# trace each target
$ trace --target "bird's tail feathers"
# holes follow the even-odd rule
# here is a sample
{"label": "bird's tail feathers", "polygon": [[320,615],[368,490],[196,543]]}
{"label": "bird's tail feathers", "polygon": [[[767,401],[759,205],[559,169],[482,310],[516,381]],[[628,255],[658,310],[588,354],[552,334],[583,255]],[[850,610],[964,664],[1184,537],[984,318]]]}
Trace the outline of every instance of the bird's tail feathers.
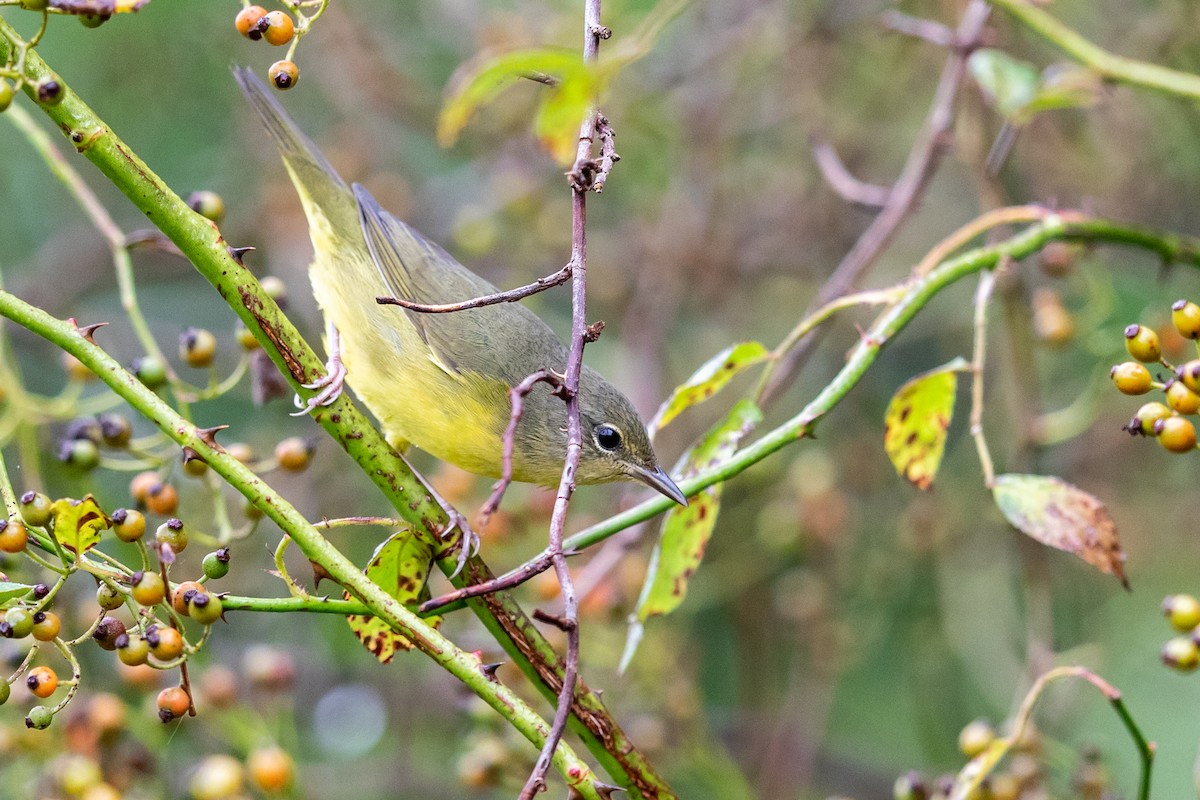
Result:
{"label": "bird's tail feathers", "polygon": [[349,188],[313,143],[299,128],[291,117],[259,77],[246,67],[234,66],[232,70],[235,78],[247,99],[280,151],[285,163],[303,188],[310,193],[323,187],[314,186],[313,182],[326,181],[347,192]]}

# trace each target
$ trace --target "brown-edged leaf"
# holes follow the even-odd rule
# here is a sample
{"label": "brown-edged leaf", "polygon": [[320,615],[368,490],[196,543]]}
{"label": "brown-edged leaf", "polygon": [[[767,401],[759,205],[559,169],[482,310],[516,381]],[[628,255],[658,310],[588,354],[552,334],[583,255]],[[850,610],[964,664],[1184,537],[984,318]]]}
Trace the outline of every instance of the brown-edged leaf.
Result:
{"label": "brown-edged leaf", "polygon": [[[665,518],[661,535],[652,554],[647,577],[639,599],[619,669],[624,670],[636,651],[644,623],[650,617],[668,614],[681,604],[686,594],[689,580],[699,566],[714,529],[719,510],[722,484],[718,483],[692,496],[687,507],[672,509]],[[742,400],[733,407],[726,419],[711,429],[689,453],[682,477],[690,477],[727,458],[762,419],[762,412],[750,400]]]}
{"label": "brown-edged leaf", "polygon": [[931,488],[943,455],[948,429],[951,424],[957,384],[957,373],[969,365],[961,358],[956,358],[947,364],[913,378],[901,387],[892,398],[885,415],[884,447],[897,472],[920,489],[925,490]]}
{"label": "brown-edged leaf", "polygon": [[1118,539],[1114,522],[1104,504],[1094,496],[1056,477],[1032,475],[1006,474],[997,477],[993,489],[995,502],[1008,521],[1024,533],[1044,544],[1072,553],[1103,572],[1115,575],[1127,589],[1128,584],[1123,567],[1126,557]]}
{"label": "brown-edged leaf", "polygon": [[60,498],[52,503],[51,508],[53,522],[52,535],[66,549],[79,554],[86,552],[100,542],[102,533],[111,526],[111,522],[99,506],[93,495],[89,494],[82,499]]}
{"label": "brown-edged leaf", "polygon": [[[369,578],[402,604],[414,605],[429,597],[427,582],[433,557],[433,550],[408,528],[399,531],[378,546],[365,571]],[[398,651],[411,649],[413,644],[384,621],[370,615],[349,615],[346,620],[357,639],[382,663],[389,663]],[[430,617],[425,621],[436,628],[441,622],[441,617]]]}

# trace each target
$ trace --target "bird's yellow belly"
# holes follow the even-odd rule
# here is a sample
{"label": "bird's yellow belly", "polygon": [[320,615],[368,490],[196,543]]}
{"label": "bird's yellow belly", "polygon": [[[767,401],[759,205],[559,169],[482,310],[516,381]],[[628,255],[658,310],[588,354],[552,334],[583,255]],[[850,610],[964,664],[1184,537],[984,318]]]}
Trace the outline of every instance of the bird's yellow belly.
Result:
{"label": "bird's yellow belly", "polygon": [[[508,419],[508,409],[507,386],[446,372],[431,360],[429,350],[401,308],[377,305],[374,297],[387,293],[372,261],[359,258],[339,258],[335,263],[323,257],[320,245],[309,274],[317,301],[327,318],[339,331],[343,361],[347,370],[347,383],[377,418],[389,440],[400,448],[409,442],[441,459],[475,473],[495,477],[501,472],[502,434]],[[350,247],[328,248],[339,255],[354,251]]]}

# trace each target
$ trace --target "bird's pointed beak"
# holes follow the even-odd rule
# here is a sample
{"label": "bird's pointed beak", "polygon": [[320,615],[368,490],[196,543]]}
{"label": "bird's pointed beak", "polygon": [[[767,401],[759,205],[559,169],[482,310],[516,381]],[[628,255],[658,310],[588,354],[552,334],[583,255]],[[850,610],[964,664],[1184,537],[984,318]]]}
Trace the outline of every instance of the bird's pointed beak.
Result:
{"label": "bird's pointed beak", "polygon": [[667,473],[660,466],[653,469],[637,466],[633,466],[632,477],[646,484],[682,506],[688,506],[688,499]]}

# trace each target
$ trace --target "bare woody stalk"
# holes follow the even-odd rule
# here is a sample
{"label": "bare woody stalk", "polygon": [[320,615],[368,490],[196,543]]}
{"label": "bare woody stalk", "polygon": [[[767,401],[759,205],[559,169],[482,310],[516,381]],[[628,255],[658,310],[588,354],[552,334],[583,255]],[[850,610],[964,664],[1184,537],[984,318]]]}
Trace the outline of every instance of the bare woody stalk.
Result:
{"label": "bare woody stalk", "polygon": [[[575,164],[569,174],[572,185],[572,251],[570,260],[572,281],[572,323],[567,362],[563,382],[567,415],[567,452],[550,524],[548,553],[559,583],[563,607],[561,626],[567,636],[567,650],[562,682],[551,730],[533,770],[520,795],[521,800],[528,800],[545,788],[544,777],[568,721],[578,673],[579,647],[578,600],[563,548],[567,508],[575,487],[575,475],[581,452],[582,440],[578,391],[584,347],[589,335],[586,314],[586,195],[593,185],[591,180],[581,181],[575,177],[585,172],[595,177],[592,155],[592,148],[597,126],[596,109],[589,105],[581,126]],[[600,40],[610,34],[601,24],[601,0],[584,0],[584,39],[582,59],[585,65],[594,65],[598,55]]]}
{"label": "bare woody stalk", "polygon": [[[323,375],[323,363],[234,254],[213,225],[194,212],[142,162],[32,49],[22,58],[27,92],[32,97],[31,85],[41,78],[52,76],[62,84],[64,96],[58,105],[41,107],[72,143],[170,239],[214,287],[261,342],[265,351],[293,386]],[[445,512],[345,393],[335,404],[321,409],[312,417],[345,449],[404,519],[420,530],[436,536],[450,524]],[[673,793],[608,712],[598,695],[579,681],[570,726],[581,735],[604,769],[630,790],[632,797],[671,798]],[[470,606],[513,661],[544,695],[557,697],[562,684],[563,662],[534,624],[509,596],[500,592]],[[26,45],[8,23],[0,17],[0,61],[8,61]],[[483,561],[474,556],[454,583],[461,585],[489,580],[494,576]],[[438,564],[448,574],[457,567],[453,553]]]}

